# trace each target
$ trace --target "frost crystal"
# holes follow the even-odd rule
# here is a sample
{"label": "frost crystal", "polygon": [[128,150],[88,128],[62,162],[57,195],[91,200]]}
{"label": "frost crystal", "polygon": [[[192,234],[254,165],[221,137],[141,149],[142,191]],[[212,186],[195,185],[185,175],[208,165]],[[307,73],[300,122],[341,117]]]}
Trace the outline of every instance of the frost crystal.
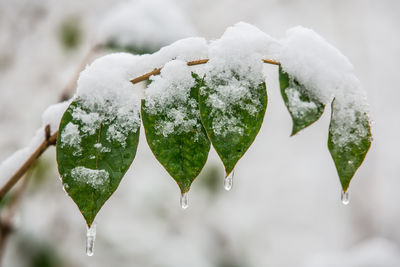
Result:
{"label": "frost crystal", "polygon": [[161,72],[160,76],[152,77],[152,82],[146,90],[146,101],[145,108],[148,113],[152,115],[166,115],[163,119],[158,121],[156,128],[157,134],[161,134],[165,137],[172,133],[179,134],[183,132],[188,132],[194,130],[199,133],[202,127],[200,123],[200,115],[197,101],[190,97],[190,90],[195,85],[195,81],[191,73],[190,69],[185,62],[178,60],[174,60],[165,65]]}
{"label": "frost crystal", "polygon": [[110,182],[109,175],[108,171],[102,170],[94,170],[80,166],[71,170],[71,175],[73,179],[81,183],[85,183],[93,187],[94,189],[103,191],[105,186]]}

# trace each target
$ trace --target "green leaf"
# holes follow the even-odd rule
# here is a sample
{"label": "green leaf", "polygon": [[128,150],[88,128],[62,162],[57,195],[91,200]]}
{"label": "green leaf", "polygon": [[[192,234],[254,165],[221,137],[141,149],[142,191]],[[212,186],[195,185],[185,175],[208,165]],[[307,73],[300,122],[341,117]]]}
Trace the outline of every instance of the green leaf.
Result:
{"label": "green leaf", "polygon": [[[265,82],[255,84],[244,77],[240,77],[233,72],[231,77],[233,81],[225,79],[217,80],[213,80],[213,85],[201,84],[199,103],[202,122],[212,144],[222,161],[225,167],[225,171],[227,176],[232,172],[238,160],[242,157],[253,142],[261,127],[267,106],[267,95]],[[238,83],[245,92],[237,99],[238,95],[234,92]],[[232,88],[225,90],[226,87]],[[223,77],[230,77],[229,75]]]}
{"label": "green leaf", "polygon": [[123,117],[120,110],[110,102],[103,105],[93,105],[89,106],[80,98],[73,101],[62,117],[60,125],[57,146],[57,159],[59,172],[61,176],[65,190],[78,206],[88,225],[91,225],[96,215],[106,201],[117,188],[122,178],[131,164],[135,156],[138,144],[140,123],[138,107],[134,108]]}
{"label": "green leaf", "polygon": [[279,66],[279,76],[280,86],[282,97],[287,108],[292,118],[293,124],[292,132],[291,134],[292,136],[313,123],[319,119],[323,113],[325,105],[315,97],[310,94],[303,85],[302,85],[296,80],[287,73],[283,71],[281,66]]}
{"label": "green leaf", "polygon": [[355,110],[350,106],[345,111],[346,114],[352,114],[353,116],[343,117],[343,107],[335,99],[332,103],[332,109],[331,120],[329,130],[328,147],[335,164],[339,176],[343,191],[346,192],[355,173],[362,163],[370,147],[372,139],[369,118],[366,112]]}
{"label": "green leaf", "polygon": [[[183,99],[178,97],[162,106],[162,109],[155,112],[148,107],[145,100],[142,101],[142,119],[148,144],[157,159],[164,167],[177,183],[182,193],[189,191],[191,184],[199,174],[206,162],[210,148],[210,143],[201,122],[198,107],[199,84],[191,88],[187,99]],[[182,111],[185,115],[184,121],[192,121],[192,125],[188,127],[181,125],[174,125],[173,131],[166,133],[162,130],[163,125],[174,123],[174,118],[168,115],[168,111]],[[193,74],[197,79],[197,75]]]}

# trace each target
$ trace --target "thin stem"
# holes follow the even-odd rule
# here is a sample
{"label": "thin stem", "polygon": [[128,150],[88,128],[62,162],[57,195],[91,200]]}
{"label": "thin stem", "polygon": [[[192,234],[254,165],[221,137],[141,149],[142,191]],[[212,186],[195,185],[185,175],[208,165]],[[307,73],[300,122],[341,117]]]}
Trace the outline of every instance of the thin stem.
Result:
{"label": "thin stem", "polygon": [[[147,80],[150,76],[155,75],[159,75],[161,71],[162,67],[158,68],[157,68],[150,72],[135,78],[130,81],[132,82],[130,83],[135,84],[139,82]],[[190,66],[204,64],[208,62],[210,60],[208,59],[201,59],[199,60],[191,61],[187,62],[187,65]],[[266,59],[261,60],[265,63],[275,65],[280,65],[280,62],[274,60]]]}
{"label": "thin stem", "polygon": [[210,60],[208,59],[201,59],[199,60],[198,60],[187,62],[187,65],[190,66],[204,64],[208,62]]}
{"label": "thin stem", "polygon": [[0,190],[0,201],[2,200],[5,195],[20,179],[29,168],[42,153],[50,146],[55,144],[57,139],[58,132],[55,132],[52,136],[50,133],[50,127],[48,124],[45,128],[45,139],[36,149],[32,154],[17,171],[7,182]]}
{"label": "thin stem", "polygon": [[[48,124],[45,129],[45,140],[34,152],[28,159],[8,181],[0,190],[0,201],[4,197],[7,192],[15,185],[22,176],[42,153],[50,146],[55,144],[57,139],[57,132],[50,136],[50,131],[47,130]],[[80,73],[90,61],[96,53],[103,49],[103,45],[98,44],[91,47],[88,52],[82,60],[79,66],[75,72],[73,77],[68,84],[64,89],[60,97],[60,101],[64,101],[69,99],[71,97],[72,93],[76,86],[77,81],[79,77]]]}
{"label": "thin stem", "polygon": [[277,65],[279,66],[280,64],[280,62],[273,60],[267,59],[263,59],[263,62],[268,64]]}
{"label": "thin stem", "polygon": [[159,75],[162,68],[157,68],[152,71],[136,78],[132,79],[131,82],[133,84],[139,83],[139,82],[147,80],[150,76],[155,75]]}

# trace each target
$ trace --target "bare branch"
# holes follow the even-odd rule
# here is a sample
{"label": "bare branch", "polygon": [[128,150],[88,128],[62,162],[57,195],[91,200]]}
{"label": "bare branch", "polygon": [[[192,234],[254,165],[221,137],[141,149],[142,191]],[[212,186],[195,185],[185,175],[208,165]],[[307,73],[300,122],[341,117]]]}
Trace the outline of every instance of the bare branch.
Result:
{"label": "bare branch", "polygon": [[131,80],[131,83],[134,84],[139,83],[139,82],[147,80],[150,76],[155,75],[159,75],[162,68],[157,68],[150,72],[138,77]]}
{"label": "bare branch", "polygon": [[280,64],[280,62],[273,60],[267,59],[263,59],[263,62],[268,64],[277,65],[279,66]]}
{"label": "bare branch", "polygon": [[52,135],[50,135],[50,127],[48,124],[45,128],[45,139],[40,145],[25,162],[17,171],[7,182],[0,190],[0,201],[2,200],[5,195],[20,179],[29,168],[35,161],[49,146],[54,145],[55,145],[57,138],[58,132],[56,132]]}

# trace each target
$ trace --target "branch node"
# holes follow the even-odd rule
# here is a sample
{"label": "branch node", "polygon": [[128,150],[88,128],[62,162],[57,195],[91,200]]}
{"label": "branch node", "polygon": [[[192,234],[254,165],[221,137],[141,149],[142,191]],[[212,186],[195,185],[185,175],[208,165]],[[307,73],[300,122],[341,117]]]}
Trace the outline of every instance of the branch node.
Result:
{"label": "branch node", "polygon": [[49,124],[45,126],[45,140],[48,141],[49,141],[51,135],[51,131],[50,126]]}

